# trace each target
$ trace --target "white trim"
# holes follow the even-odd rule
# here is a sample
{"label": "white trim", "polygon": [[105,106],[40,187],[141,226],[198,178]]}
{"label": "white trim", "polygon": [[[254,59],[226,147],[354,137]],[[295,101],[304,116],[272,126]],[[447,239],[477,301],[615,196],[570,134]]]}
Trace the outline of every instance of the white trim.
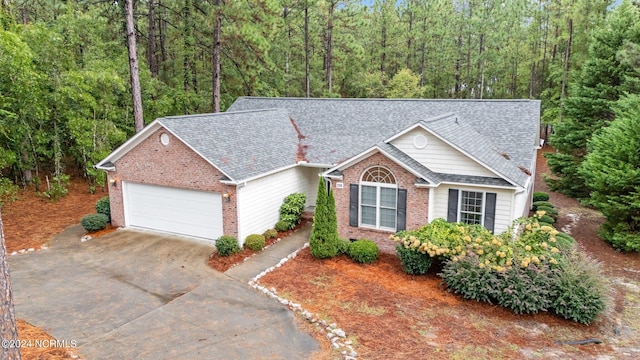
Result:
{"label": "white trim", "polygon": [[448,112],[440,115],[421,120],[402,131],[383,141],[386,143],[389,143],[394,140],[411,131],[419,127],[423,128],[424,130],[424,125],[421,124],[422,121],[428,122],[442,119],[448,117],[453,116],[456,114],[453,112]]}
{"label": "white trim", "polygon": [[414,186],[417,188],[429,188],[429,189],[433,188],[437,188],[441,183],[437,184],[426,184],[414,183]]}
{"label": "white trim", "polygon": [[[482,193],[481,206],[481,216],[480,221],[478,225],[484,226],[486,202],[486,197],[487,191],[480,191],[465,189],[456,189],[459,191],[458,196],[457,218],[457,222],[461,222],[462,204],[462,192]],[[465,211],[465,213],[478,214],[474,212],[471,212]]]}
{"label": "white trim", "polygon": [[428,211],[428,215],[427,219],[428,223],[431,223],[435,218],[435,187],[430,187],[429,190]]}
{"label": "white trim", "polygon": [[109,170],[101,165],[109,161],[114,163],[120,159],[159,129],[162,128],[175,137],[182,143],[198,155],[204,160],[227,177],[231,179],[231,177],[221,169],[196,150],[180,137],[173,132],[160,121],[164,118],[160,118],[155,120],[144,128],[143,130],[136,134],[124,143],[96,165],[94,166],[98,169]]}
{"label": "white trim", "polygon": [[428,181],[432,184],[436,186],[439,184],[434,182],[426,176],[417,172],[414,170],[406,166],[403,162],[399,161],[394,157],[390,154],[386,152],[376,145],[355,156],[325,171],[322,176],[335,178],[337,177],[329,175],[329,173],[336,170],[348,168],[349,167],[356,163],[374,155],[376,152],[380,153],[393,162],[412,174],[416,176],[424,179]]}
{"label": "white trim", "polygon": [[[489,171],[502,178],[515,186],[520,186],[505,175],[500,173],[495,169],[489,166],[475,157],[465,151],[456,145],[443,138],[433,131],[425,127],[423,127],[425,130],[442,141],[446,144],[452,147],[457,150],[470,159],[474,161]],[[520,171],[522,170],[517,169]]]}
{"label": "white trim", "polygon": [[330,168],[323,173],[323,176],[328,176],[326,175],[335,170],[347,168],[353,164],[363,160],[371,156],[375,155],[375,151],[381,152],[377,146],[374,146],[353,157]]}
{"label": "white trim", "polygon": [[230,180],[221,180],[220,182],[225,184],[234,185],[246,185],[246,183],[265,177],[284,171],[300,166],[297,164],[292,164],[267,172],[248,178],[236,181]]}
{"label": "white trim", "polygon": [[142,130],[126,141],[112,152],[105,158],[101,161],[96,164],[94,168],[99,169],[108,170],[102,166],[102,164],[109,162],[113,163],[118,160],[140,143],[148,137],[152,133],[162,127],[160,126],[158,119],[148,125]]}
{"label": "white trim", "polygon": [[[495,169],[489,166],[475,157],[471,155],[456,145],[450,142],[435,132],[423,125],[422,122],[418,122],[397,134],[384,141],[385,143],[389,143],[394,140],[403,135],[419,127],[426,131],[440,140],[457,150],[470,159],[474,161],[489,171],[511,183],[515,186],[520,186],[509,178]],[[438,116],[423,120],[425,122],[433,121],[456,115],[454,112],[450,112]]]}
{"label": "white trim", "polygon": [[[391,231],[397,231],[398,191],[397,177],[392,171],[385,166],[379,165],[373,165],[364,170],[361,174],[358,184],[358,227],[371,229]],[[391,209],[388,207],[382,207],[380,198],[381,194],[381,188],[395,189],[395,197],[396,201],[394,209],[395,211],[395,227],[393,228],[385,227],[380,225],[381,219],[381,209]],[[376,191],[376,196],[375,213],[376,217],[375,221],[376,225],[366,224],[362,224],[362,186],[374,187]],[[394,178],[394,184],[386,183],[362,181],[362,179],[369,169],[374,168],[375,167],[381,167],[389,171],[389,172]],[[370,205],[363,205],[369,207],[374,207]]]}
{"label": "white trim", "polygon": [[522,191],[523,188],[519,186],[512,186],[514,187],[496,185],[474,184],[465,183],[449,182],[443,182],[438,185],[466,186],[471,187],[489,188],[496,189],[514,190],[517,191]]}

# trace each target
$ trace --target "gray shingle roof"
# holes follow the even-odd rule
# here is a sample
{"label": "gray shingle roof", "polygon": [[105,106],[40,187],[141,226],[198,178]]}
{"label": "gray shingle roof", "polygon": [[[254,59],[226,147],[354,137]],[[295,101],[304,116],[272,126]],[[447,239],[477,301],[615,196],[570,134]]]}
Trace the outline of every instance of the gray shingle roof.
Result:
{"label": "gray shingle roof", "polygon": [[292,125],[288,113],[284,110],[278,109],[267,110],[167,117],[158,119],[160,123],[209,161],[215,165],[233,181],[240,181],[297,163],[298,136],[295,129]]}
{"label": "gray shingle roof", "polygon": [[[267,109],[279,108],[284,109],[295,121],[301,133],[305,137],[301,142],[307,147],[306,156],[309,162],[329,165],[339,163],[362,152],[419,122],[447,113],[456,113],[468,127],[484,137],[481,144],[468,143],[463,139],[463,144],[458,144],[458,137],[446,131],[446,126],[437,124],[433,125],[451,137],[451,142],[462,148],[466,147],[471,152],[480,152],[488,151],[488,146],[492,148],[492,153],[508,155],[513,164],[532,170],[535,157],[534,145],[539,138],[538,127],[540,115],[540,101],[534,100],[434,100],[412,99],[323,99],[239,97],[227,111]],[[488,162],[488,166],[498,166],[497,171],[520,185],[524,185],[525,174],[516,175],[513,167],[500,169],[500,160],[491,155],[477,155],[479,160]]]}

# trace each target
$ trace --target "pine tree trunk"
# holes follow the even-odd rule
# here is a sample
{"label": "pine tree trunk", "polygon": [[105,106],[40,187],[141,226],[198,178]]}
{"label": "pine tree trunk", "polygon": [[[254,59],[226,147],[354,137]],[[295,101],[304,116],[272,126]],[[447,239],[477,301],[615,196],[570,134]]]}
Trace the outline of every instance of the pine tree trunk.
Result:
{"label": "pine tree trunk", "polygon": [[[167,74],[166,73],[167,52],[166,49],[166,29],[167,23],[163,16],[164,10],[160,12],[161,18],[159,20],[160,52],[160,56],[162,64],[163,73]],[[162,3],[160,0],[158,3],[158,7],[162,9],[161,7]]]}
{"label": "pine tree trunk", "polygon": [[17,346],[13,347],[5,346],[3,341],[8,340],[13,342],[19,340],[18,335],[14,310],[12,293],[5,241],[3,230],[1,214],[0,215],[0,289],[1,293],[0,314],[0,336],[4,345],[0,347],[0,359],[17,360],[21,359],[20,348]]}
{"label": "pine tree trunk", "polygon": [[308,11],[309,7],[307,2],[305,0],[304,17],[304,30],[305,52],[305,89],[306,97],[309,98],[310,96],[310,59],[309,36],[309,16]]}
{"label": "pine tree trunk", "polygon": [[157,78],[158,76],[158,67],[156,55],[156,42],[155,29],[156,25],[155,14],[155,0],[149,0],[148,9],[149,12],[148,17],[148,36],[147,59],[152,77]]}
{"label": "pine tree trunk", "polygon": [[130,77],[132,93],[134,124],[136,132],[138,132],[142,130],[144,126],[140,84],[139,75],[139,67],[138,63],[136,39],[133,14],[133,0],[125,0],[126,29],[127,37],[127,45],[129,57]]}
{"label": "pine tree trunk", "polygon": [[326,69],[326,79],[328,92],[331,93],[332,91],[332,68],[333,46],[333,17],[335,5],[334,1],[330,1],[329,6],[328,12],[327,31],[327,46]]}
{"label": "pine tree trunk", "polygon": [[573,33],[573,22],[570,17],[568,20],[568,32],[567,47],[566,45],[564,64],[562,82],[561,90],[560,101],[559,117],[558,122],[562,122],[563,110],[563,104],[565,97],[566,90],[567,76],[569,71],[569,67],[571,48]]}
{"label": "pine tree trunk", "polygon": [[427,18],[425,17],[424,16],[422,30],[423,34],[421,47],[420,74],[421,74],[420,81],[420,87],[423,87],[425,84],[425,64],[426,42],[426,38],[424,37],[424,33],[426,33],[427,29]]}
{"label": "pine tree trunk", "polygon": [[[409,12],[409,28],[408,30],[409,34],[407,40],[407,52],[405,62],[406,68],[409,69],[411,68],[411,50],[412,46],[413,26],[413,12]],[[410,4],[411,7],[414,4]]]}
{"label": "pine tree trunk", "polygon": [[216,0],[215,3],[216,8],[215,13],[216,13],[213,40],[214,45],[213,47],[212,66],[213,72],[212,76],[213,82],[213,112],[220,112],[221,95],[220,92],[220,73],[221,69],[220,62],[220,48],[221,26],[222,20],[220,8],[221,2],[220,0]]}
{"label": "pine tree trunk", "polygon": [[[185,0],[183,8],[183,22],[184,20],[183,29],[183,40],[184,44],[183,57],[183,80],[184,90],[186,94],[191,90],[190,88],[191,58],[190,54],[192,50],[192,34],[191,32],[192,28],[190,24],[191,18],[191,4],[190,0]],[[187,112],[189,111],[185,109]]]}

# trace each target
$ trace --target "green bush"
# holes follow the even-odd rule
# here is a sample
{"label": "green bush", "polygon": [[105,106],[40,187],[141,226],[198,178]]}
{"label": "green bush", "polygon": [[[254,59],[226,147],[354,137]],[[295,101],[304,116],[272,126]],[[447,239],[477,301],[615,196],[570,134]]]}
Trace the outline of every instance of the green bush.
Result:
{"label": "green bush", "polygon": [[497,277],[492,290],[499,305],[512,310],[515,314],[532,314],[549,309],[556,294],[552,285],[556,271],[543,264],[533,265],[524,268],[520,266],[515,266],[502,272],[492,272],[491,275]]}
{"label": "green bush", "polygon": [[107,215],[101,214],[89,214],[84,216],[81,220],[81,224],[85,230],[90,232],[95,231],[101,230],[105,228],[108,221]]}
{"label": "green bush", "polygon": [[571,236],[565,233],[558,233],[556,236],[556,245],[559,249],[563,250],[567,250],[572,248],[576,243],[575,239]]}
{"label": "green bush", "polygon": [[252,234],[248,236],[247,236],[245,240],[245,246],[250,249],[254,251],[260,251],[264,248],[265,242],[265,238],[263,235],[257,234]]}
{"label": "green bush", "polygon": [[545,192],[538,191],[533,193],[533,202],[544,201],[548,201],[549,199],[549,194]]}
{"label": "green bush", "polygon": [[275,225],[275,230],[280,231],[286,231],[291,229],[295,226],[288,222],[283,220],[279,220]]}
{"label": "green bush", "polygon": [[318,193],[315,210],[313,226],[311,231],[309,243],[312,256],[322,259],[336,256],[338,253],[338,247],[339,237],[337,229],[337,222],[335,204],[332,192],[327,193],[324,179],[319,178]]}
{"label": "green bush", "polygon": [[538,219],[539,222],[541,222],[549,224],[552,224],[556,221],[550,216],[545,214],[545,215],[540,216]]}
{"label": "green bush", "polygon": [[338,254],[344,254],[348,255],[349,248],[351,244],[351,241],[347,239],[341,238],[339,238],[338,241],[337,246],[338,244]]}
{"label": "green bush", "polygon": [[533,202],[532,206],[533,210],[536,210],[541,206],[549,207],[555,209],[555,205],[552,203],[548,201],[535,201],[537,202]]}
{"label": "green bush", "polygon": [[556,209],[545,206],[539,206],[538,208],[537,206],[537,211],[544,211],[546,216],[547,215],[552,217],[555,219],[557,219],[558,215],[558,211]]}
{"label": "green bush", "polygon": [[46,191],[40,193],[40,195],[49,199],[53,202],[55,202],[66,195],[68,192],[68,188],[70,181],[70,176],[65,174],[61,174],[60,176],[54,176],[51,181],[46,183],[48,188]]}
{"label": "green bush", "polygon": [[110,222],[111,218],[110,217],[110,200],[108,196],[104,197],[100,198],[96,203],[95,207],[98,214],[102,214],[106,215]]}
{"label": "green bush", "polygon": [[236,238],[232,236],[224,235],[216,240],[215,245],[219,255],[225,257],[237,253],[241,251],[241,249]]}
{"label": "green bush", "polygon": [[599,236],[612,244],[612,246],[621,251],[640,251],[640,233],[631,231],[628,224],[619,224],[612,226],[607,222],[602,225],[599,231]]}
{"label": "green bush", "polygon": [[495,302],[501,306],[509,309],[518,314],[530,314],[548,310],[555,295],[552,283],[554,271],[544,265],[540,267],[532,264],[526,268],[515,266],[499,272],[481,265],[477,256],[469,256],[459,261],[447,261],[440,275],[450,291],[462,295],[465,299],[469,299],[491,303]]}
{"label": "green bush", "polygon": [[477,256],[468,256],[462,259],[454,261],[452,260],[446,261],[440,276],[446,285],[448,290],[460,295],[465,299],[492,303],[495,298],[494,293],[494,287],[490,285],[495,283],[495,277],[490,268],[483,266],[481,267]]}
{"label": "green bush", "polygon": [[279,212],[281,221],[286,221],[290,226],[289,228],[291,229],[301,221],[301,217],[304,211],[305,206],[306,202],[306,194],[302,193],[292,193],[285,198],[283,203],[280,208]]}
{"label": "green bush", "polygon": [[349,249],[349,257],[355,261],[361,263],[367,264],[375,262],[377,259],[379,254],[379,250],[377,244],[371,240],[365,239],[360,239],[350,244]]}
{"label": "green bush", "polygon": [[267,229],[263,234],[263,236],[267,239],[269,239],[277,237],[278,233],[279,232],[275,229]]}
{"label": "green bush", "polygon": [[403,271],[411,275],[421,275],[426,273],[429,269],[432,263],[432,258],[428,254],[424,254],[413,250],[407,247],[403,244],[396,244],[396,253],[400,259]]}
{"label": "green bush", "polygon": [[9,178],[0,177],[0,208],[5,204],[13,202],[17,199],[18,190],[19,190],[18,186],[13,183]]}
{"label": "green bush", "polygon": [[553,281],[553,285],[556,296],[552,302],[552,311],[561,317],[585,324],[589,324],[605,309],[605,299],[606,289],[600,269],[599,264],[580,251],[575,250],[568,253],[564,259],[560,261],[558,270]]}

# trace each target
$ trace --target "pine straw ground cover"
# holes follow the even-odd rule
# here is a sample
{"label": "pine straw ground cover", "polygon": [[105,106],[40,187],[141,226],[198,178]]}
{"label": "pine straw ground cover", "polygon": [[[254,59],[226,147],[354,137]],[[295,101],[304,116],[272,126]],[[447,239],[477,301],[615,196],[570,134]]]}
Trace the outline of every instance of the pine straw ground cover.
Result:
{"label": "pine straw ground cover", "polygon": [[[220,272],[224,272],[232,267],[241,263],[258,253],[258,252],[245,247],[240,252],[224,257],[215,252],[211,254],[208,261],[208,265],[212,268]],[[263,250],[283,239],[307,224],[308,220],[303,218],[300,223],[290,230],[278,232],[278,234],[275,238],[265,239],[265,245]]]}
{"label": "pine straw ground cover", "polygon": [[21,348],[21,356],[23,360],[54,360],[81,359],[73,347],[68,348],[51,346],[45,346],[41,347],[35,346],[35,342],[45,340],[40,344],[51,344],[47,341],[55,339],[42,330],[22,320],[17,320],[18,331],[22,342],[26,344],[29,340],[34,346],[24,347]]}
{"label": "pine straw ground cover", "polygon": [[33,185],[19,191],[17,201],[9,203],[2,207],[2,213],[7,250],[9,254],[14,251],[31,248],[39,249],[49,241],[52,237],[71,225],[79,224],[82,217],[87,214],[96,212],[95,207],[97,200],[109,194],[98,189],[95,194],[89,194],[89,185],[80,179],[72,178],[69,188],[69,193],[55,203],[37,194]]}
{"label": "pine straw ground cover", "polygon": [[[306,248],[293,260],[260,279],[261,286],[276,288],[279,295],[295,302],[329,322],[336,322],[354,343],[361,359],[398,359],[417,358],[440,359],[503,359],[526,358],[594,358],[598,355],[615,354],[616,358],[636,358],[637,353],[618,352],[605,338],[614,335],[614,323],[609,316],[589,326],[582,325],[545,314],[518,316],[498,306],[464,300],[446,291],[434,271],[424,276],[413,276],[403,273],[398,258],[391,254],[382,254],[376,264],[360,265],[343,256],[325,260],[314,259]],[[560,345],[554,341],[584,340],[590,338],[603,339],[604,344]],[[325,356],[331,358],[340,356],[325,350]],[[318,341],[328,341],[319,334]],[[640,346],[636,337],[634,346]],[[632,328],[619,327],[628,331]]]}

